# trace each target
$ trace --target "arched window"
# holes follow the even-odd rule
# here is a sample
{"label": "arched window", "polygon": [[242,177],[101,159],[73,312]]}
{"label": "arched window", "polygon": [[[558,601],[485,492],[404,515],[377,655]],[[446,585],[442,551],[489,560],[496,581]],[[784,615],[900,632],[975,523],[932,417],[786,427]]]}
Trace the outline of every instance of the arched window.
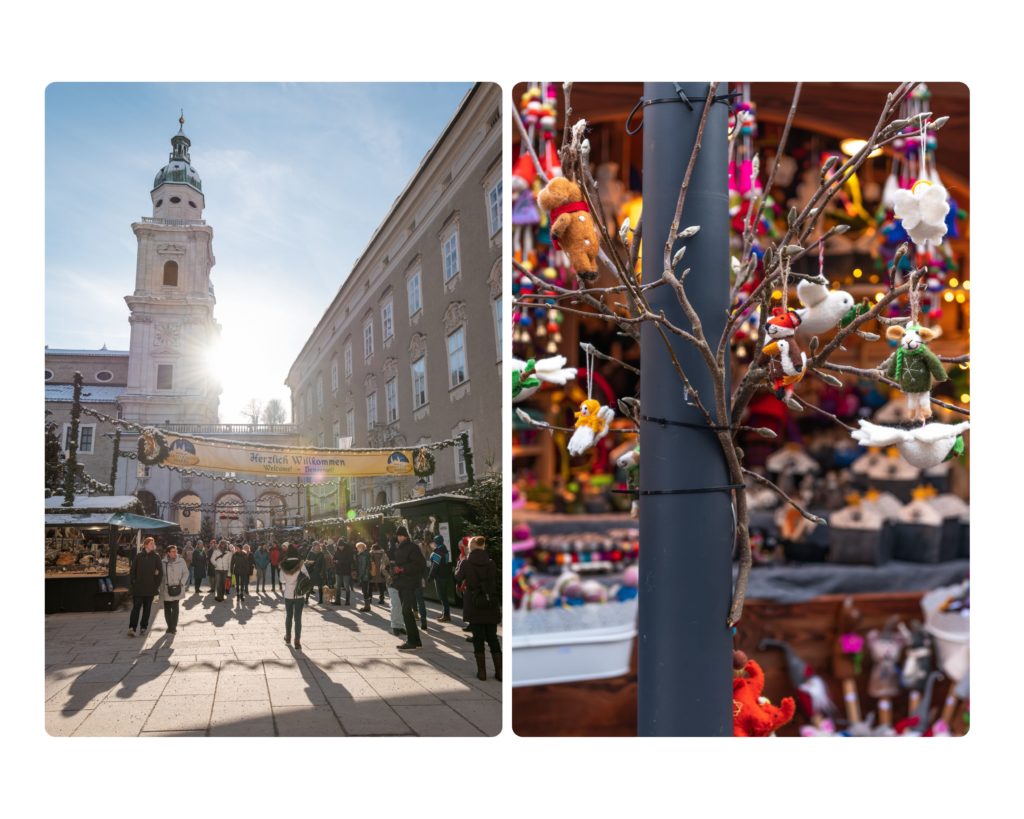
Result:
{"label": "arched window", "polygon": [[199,535],[202,521],[201,498],[194,493],[186,493],[176,499],[177,506],[176,510],[177,514],[176,520],[184,533],[192,535]]}
{"label": "arched window", "polygon": [[135,494],[138,499],[142,504],[145,515],[155,518],[159,517],[159,511],[157,501],[154,494],[146,490],[137,490]]}
{"label": "arched window", "polygon": [[178,266],[177,262],[173,260],[170,260],[165,263],[163,270],[163,285],[176,287],[178,284]]}
{"label": "arched window", "polygon": [[215,532],[217,536],[232,539],[240,537],[244,533],[246,525],[245,517],[246,511],[244,500],[237,494],[233,492],[226,492],[219,497],[216,503]]}

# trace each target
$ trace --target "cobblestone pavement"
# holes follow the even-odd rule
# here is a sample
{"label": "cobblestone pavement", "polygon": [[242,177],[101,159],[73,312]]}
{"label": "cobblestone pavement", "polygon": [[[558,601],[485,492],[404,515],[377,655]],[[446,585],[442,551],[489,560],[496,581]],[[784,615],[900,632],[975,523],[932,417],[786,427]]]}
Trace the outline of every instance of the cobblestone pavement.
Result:
{"label": "cobblestone pavement", "polygon": [[128,611],[47,615],[45,687],[46,731],[53,736],[336,736],[365,735],[494,736],[501,730],[501,683],[493,680],[493,663],[488,654],[488,681],[477,681],[474,659],[457,611],[451,624],[438,624],[439,608],[428,604],[429,630],[423,633],[424,648],[411,653],[396,650],[402,640],[391,632],[388,609],[375,604],[369,615],[348,607],[311,603],[303,612],[302,652],[284,643],[284,604],[279,592],[251,596],[246,604],[218,602],[205,590],[182,601],[177,634],[168,634],[161,609],[145,636],[128,637]]}

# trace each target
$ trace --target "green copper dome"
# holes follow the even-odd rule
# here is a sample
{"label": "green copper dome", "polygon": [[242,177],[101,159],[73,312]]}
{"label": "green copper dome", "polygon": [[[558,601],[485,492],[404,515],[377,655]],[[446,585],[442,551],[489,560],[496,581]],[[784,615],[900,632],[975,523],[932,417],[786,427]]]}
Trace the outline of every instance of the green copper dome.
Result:
{"label": "green copper dome", "polygon": [[200,177],[191,164],[189,153],[190,141],[183,131],[184,118],[183,114],[179,119],[180,127],[178,133],[171,138],[172,149],[168,164],[161,168],[154,180],[154,189],[165,183],[177,183],[189,185],[202,193],[202,185]]}

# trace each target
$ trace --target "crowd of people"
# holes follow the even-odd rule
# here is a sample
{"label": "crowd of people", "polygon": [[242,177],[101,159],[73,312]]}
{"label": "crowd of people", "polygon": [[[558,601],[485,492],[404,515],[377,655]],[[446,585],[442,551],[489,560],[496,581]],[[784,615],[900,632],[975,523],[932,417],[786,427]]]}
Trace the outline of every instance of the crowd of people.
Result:
{"label": "crowd of people", "polygon": [[[405,526],[399,526],[393,536],[369,543],[346,538],[262,544],[234,544],[225,539],[189,542],[181,550],[170,544],[161,556],[152,537],[146,538],[131,564],[132,604],[128,635],[144,634],[150,622],[152,602],[157,595],[162,602],[169,635],[176,633],[180,602],[192,589],[199,596],[204,579],[218,603],[234,598],[238,605],[261,603],[261,593],[280,591],[285,607],[285,642],[301,652],[302,611],[313,596],[319,605],[351,606],[355,589],[363,595],[359,612],[371,613],[374,603],[388,610],[393,635],[404,639],[397,649],[412,652],[423,647],[422,632],[430,630],[423,588],[430,583],[442,605],[441,623],[451,622],[449,591],[454,582],[462,594],[464,627],[473,643],[478,679],[486,680],[485,645],[491,649],[495,679],[502,679],[501,648],[496,629],[501,620],[499,570],[487,553],[484,537],[463,537],[455,564],[441,533],[414,541]],[[325,588],[334,590],[325,604]]]}

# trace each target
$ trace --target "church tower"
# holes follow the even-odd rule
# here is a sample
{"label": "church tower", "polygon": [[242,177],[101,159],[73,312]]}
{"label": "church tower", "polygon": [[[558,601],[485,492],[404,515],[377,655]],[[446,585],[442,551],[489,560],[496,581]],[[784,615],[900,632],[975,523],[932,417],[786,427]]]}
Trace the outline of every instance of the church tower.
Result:
{"label": "church tower", "polygon": [[153,215],[131,225],[138,242],[135,293],[125,297],[130,313],[131,332],[127,386],[119,401],[124,419],[157,424],[166,423],[217,424],[220,387],[208,364],[208,352],[219,340],[220,326],[213,317],[215,298],[209,275],[215,260],[212,249],[212,230],[202,217],[205,204],[201,179],[190,161],[190,141],[183,131],[184,119],[181,115],[179,131],[171,139],[172,151],[167,164],[157,173],[151,193]]}

